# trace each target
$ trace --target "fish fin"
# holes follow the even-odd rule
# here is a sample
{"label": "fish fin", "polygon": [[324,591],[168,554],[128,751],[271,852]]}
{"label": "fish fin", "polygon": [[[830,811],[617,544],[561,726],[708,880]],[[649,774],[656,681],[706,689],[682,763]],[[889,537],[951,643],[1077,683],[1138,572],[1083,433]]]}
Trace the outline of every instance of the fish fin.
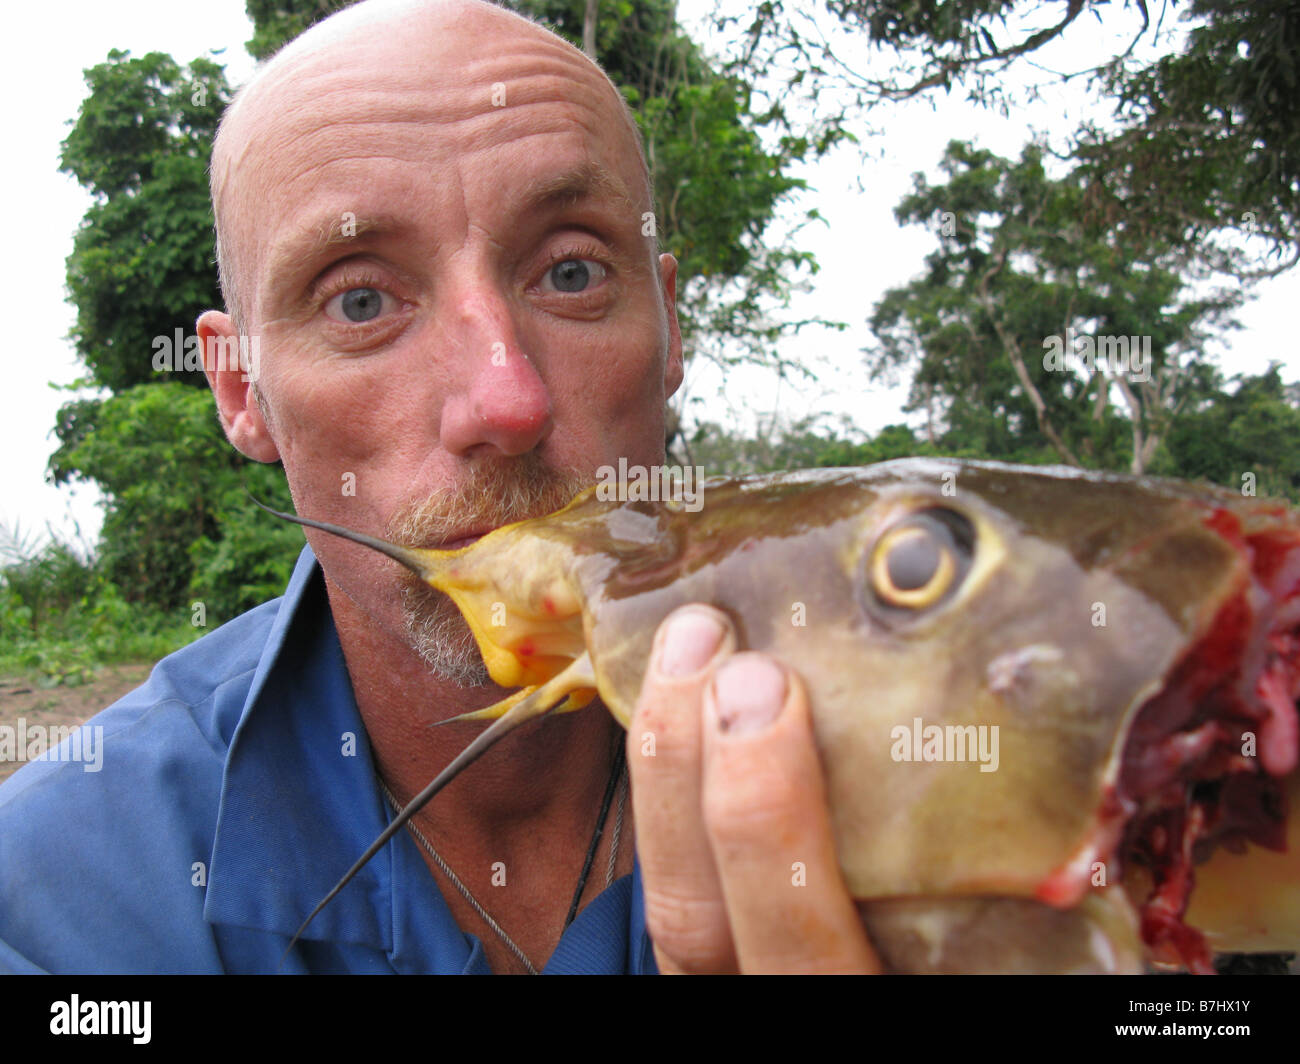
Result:
{"label": "fish fin", "polygon": [[[436,727],[457,722],[462,722],[496,720],[505,715],[513,706],[536,690],[538,686],[534,685],[522,689],[495,703],[477,711],[472,711],[454,716],[441,721],[434,722],[429,726]],[[572,692],[549,713],[553,715],[569,713],[582,709],[595,697],[596,690],[580,689]]]}
{"label": "fish fin", "polygon": [[500,739],[528,721],[551,712],[570,701],[570,695],[576,693],[580,696],[589,688],[594,697],[596,677],[589,655],[584,653],[567,668],[520,699],[448,764],[426,787],[409,802],[313,910],[294,934],[281,959],[281,963],[316,916],[417,812],[457,775],[476,760]]}
{"label": "fish fin", "polygon": [[529,696],[538,689],[537,685],[532,685],[521,689],[501,700],[480,710],[467,712],[439,721],[434,722],[429,726],[438,727],[452,723],[474,721],[496,720],[503,716],[520,701]]}

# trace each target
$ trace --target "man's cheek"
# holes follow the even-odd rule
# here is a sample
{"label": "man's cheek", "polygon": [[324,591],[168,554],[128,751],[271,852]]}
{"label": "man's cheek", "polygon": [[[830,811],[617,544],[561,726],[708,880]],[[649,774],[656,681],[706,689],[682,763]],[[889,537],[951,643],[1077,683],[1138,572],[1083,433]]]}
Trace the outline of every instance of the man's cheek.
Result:
{"label": "man's cheek", "polygon": [[368,398],[364,390],[337,386],[343,382],[329,379],[329,369],[304,367],[287,373],[276,391],[271,407],[283,440],[276,441],[298,461],[314,465],[323,463],[349,470],[359,477],[385,450],[386,434],[377,423],[373,411],[387,407],[383,402]]}

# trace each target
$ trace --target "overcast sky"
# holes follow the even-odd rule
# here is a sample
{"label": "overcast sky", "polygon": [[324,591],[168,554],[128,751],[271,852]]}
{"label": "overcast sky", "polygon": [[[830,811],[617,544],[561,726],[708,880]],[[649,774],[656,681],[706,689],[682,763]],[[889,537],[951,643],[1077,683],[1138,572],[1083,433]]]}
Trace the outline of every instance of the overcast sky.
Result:
{"label": "overcast sky", "polygon": [[[252,35],[242,0],[219,0],[182,4],[172,0],[57,0],[44,4],[11,5],[5,14],[9,41],[20,42],[0,71],[7,107],[3,185],[8,248],[3,263],[5,290],[24,292],[22,312],[12,316],[6,361],[11,378],[0,394],[0,526],[71,533],[73,519],[92,541],[100,523],[94,488],[56,489],[44,483],[44,468],[56,442],[51,431],[58,407],[72,396],[49,385],[73,382],[82,371],[66,338],[75,314],[64,298],[65,262],[89,199],[70,177],[57,173],[60,145],[86,91],[82,70],[104,60],[110,48],[166,52],[183,64],[216,48],[234,86],[246,79],[253,65],[242,44]],[[689,413],[714,420],[745,419],[777,407],[786,418],[819,411],[847,414],[869,432],[900,419],[907,388],[870,385],[859,350],[871,340],[865,321],[883,292],[916,276],[935,238],[918,226],[900,230],[891,213],[919,169],[933,174],[947,140],[966,137],[1003,155],[1015,156],[1035,129],[1063,139],[1095,105],[1077,82],[1042,103],[1004,118],[953,97],[889,112],[886,136],[867,142],[877,156],[864,164],[855,150],[842,151],[803,175],[815,189],[803,206],[816,205],[830,225],[803,230],[799,243],[815,253],[821,264],[814,292],[799,299],[790,314],[847,321],[846,333],[807,330],[786,352],[817,367],[823,381],[798,389],[756,372],[733,372],[723,385],[718,371],[698,365],[688,375]],[[1287,381],[1300,377],[1300,352],[1285,313],[1300,295],[1300,281],[1293,275],[1271,282],[1239,316],[1245,328],[1227,339],[1220,362],[1227,372],[1261,372],[1272,359],[1284,362]],[[1102,28],[1081,24],[1066,48],[1041,57],[1049,65],[1075,63],[1114,44]],[[706,7],[697,0],[679,0],[679,10],[686,19]]]}

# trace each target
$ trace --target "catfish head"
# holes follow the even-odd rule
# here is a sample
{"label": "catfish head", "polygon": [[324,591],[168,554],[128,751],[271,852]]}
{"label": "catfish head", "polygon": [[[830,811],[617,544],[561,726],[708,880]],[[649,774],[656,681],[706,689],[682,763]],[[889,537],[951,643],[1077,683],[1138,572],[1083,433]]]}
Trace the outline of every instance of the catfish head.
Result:
{"label": "catfish head", "polygon": [[[799,673],[808,691],[843,876],[888,967],[911,972],[1140,971],[1153,960],[1210,972],[1212,949],[1300,947],[1300,838],[1286,845],[1288,790],[1296,791],[1300,526],[1285,507],[1212,488],[1064,469],[939,460],[906,460],[869,467],[706,481],[698,513],[672,501],[617,501],[590,489],[559,513],[501,528],[459,552],[419,551],[373,542],[458,602],[495,681],[524,690],[481,716],[501,716],[467,755],[526,718],[600,699],[626,727],[636,703],[658,623],[680,604],[707,602],[731,615],[741,648],[768,652]],[[408,807],[411,812],[463,764],[464,754]],[[1192,889],[1199,876],[1212,885],[1200,910]],[[490,612],[505,603],[505,624]]]}

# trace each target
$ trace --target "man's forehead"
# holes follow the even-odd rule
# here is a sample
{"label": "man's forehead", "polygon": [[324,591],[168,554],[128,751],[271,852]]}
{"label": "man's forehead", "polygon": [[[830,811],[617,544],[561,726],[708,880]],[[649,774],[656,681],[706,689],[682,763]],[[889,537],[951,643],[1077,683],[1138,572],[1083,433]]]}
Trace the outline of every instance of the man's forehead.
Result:
{"label": "man's forehead", "polygon": [[267,97],[273,98],[316,73],[353,70],[384,71],[395,61],[416,56],[435,66],[445,65],[446,60],[472,55],[472,42],[478,42],[480,54],[508,40],[530,41],[577,52],[560,38],[515,13],[483,0],[364,0],[322,20],[291,41],[258,69],[251,81],[240,90],[226,116],[235,123],[244,117],[241,112],[257,111]]}
{"label": "man's forehead", "polygon": [[[540,98],[567,97],[627,127],[630,119],[616,89],[588,58],[561,38],[513,13],[481,0],[368,0],[317,24],[282,50],[238,93],[220,126],[213,161],[214,194],[221,193],[236,169],[278,147],[270,139],[294,136],[293,116],[316,111],[342,123],[369,121],[372,111],[386,109],[397,122],[453,122],[464,118],[465,90],[472,90],[477,102],[502,110],[527,108]],[[409,98],[409,114],[393,108],[391,96]],[[391,98],[382,105],[378,98],[386,91]],[[634,124],[629,130],[639,146]]]}
{"label": "man's forehead", "polygon": [[[285,178],[304,178],[310,192],[313,176],[346,171],[349,160],[406,151],[410,161],[438,166],[437,152],[488,151],[498,142],[559,131],[577,133],[604,161],[539,178],[554,187],[525,191],[540,201],[599,195],[622,201],[627,210],[643,210],[649,183],[632,175],[645,172],[637,133],[614,87],[582,53],[543,29],[491,5],[469,4],[404,6],[378,5],[378,10],[400,16],[400,33],[380,32],[374,17],[330,29],[317,46],[308,39],[336,20],[326,20],[292,44],[265,69],[235,103],[223,125],[213,163],[214,200],[221,229],[239,245],[240,272],[269,251],[277,256],[284,242],[285,203],[270,204],[289,187]],[[337,222],[303,219],[296,227],[295,243],[313,248],[350,233]],[[377,218],[365,222],[372,232],[390,220]],[[416,128],[428,135],[418,140],[403,136]],[[240,229],[237,235],[221,222],[223,214]],[[463,11],[464,16],[448,22],[449,10]],[[239,210],[226,200],[239,195]]]}

